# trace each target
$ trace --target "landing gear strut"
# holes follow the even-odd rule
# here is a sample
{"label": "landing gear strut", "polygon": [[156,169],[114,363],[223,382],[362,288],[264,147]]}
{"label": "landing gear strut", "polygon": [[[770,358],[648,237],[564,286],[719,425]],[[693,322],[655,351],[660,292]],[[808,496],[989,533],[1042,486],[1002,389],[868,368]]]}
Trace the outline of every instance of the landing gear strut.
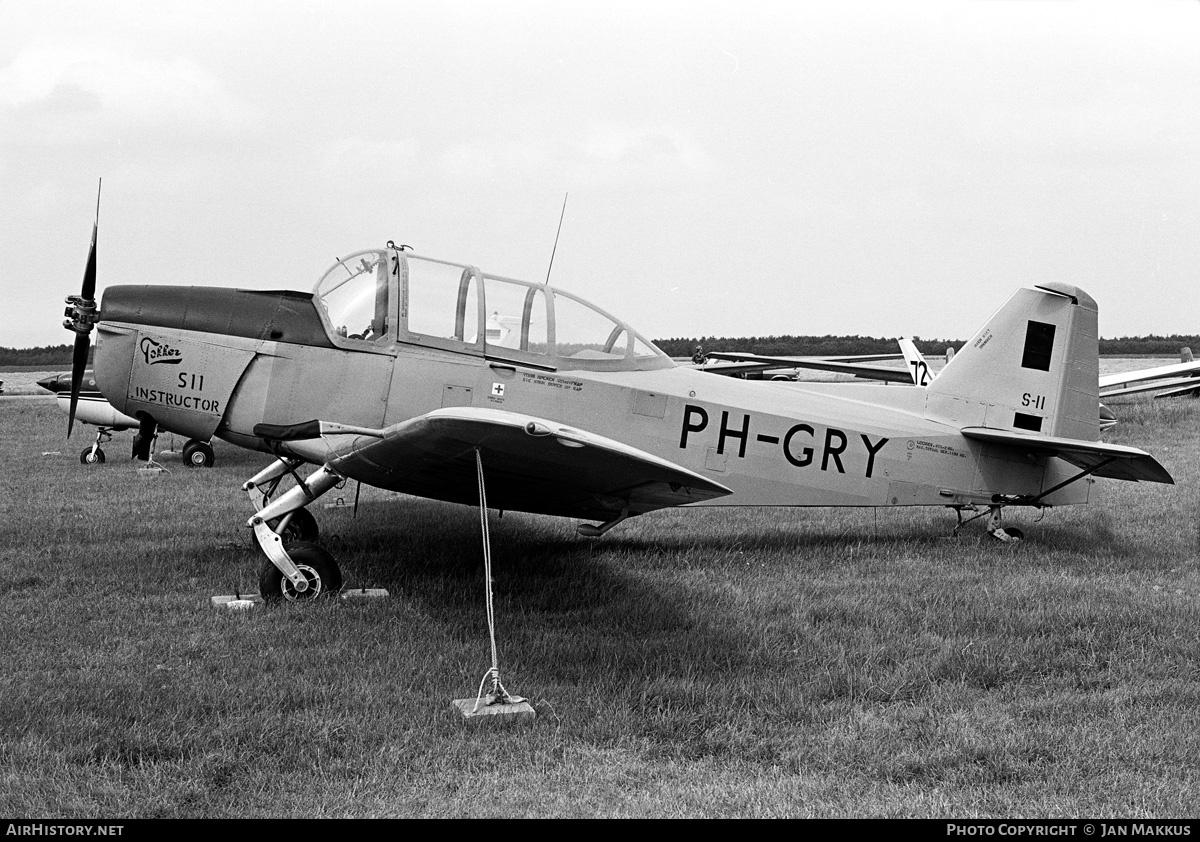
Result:
{"label": "landing gear strut", "polygon": [[[316,519],[304,508],[344,479],[326,465],[304,480],[296,472],[301,460],[280,458],[243,485],[257,510],[248,523],[259,546],[268,558],[260,572],[260,593],[265,601],[290,601],[309,600],[337,593],[342,587],[342,577],[336,562],[328,552],[312,542],[317,536]],[[284,475],[294,476],[297,484],[274,501],[270,499]]]}
{"label": "landing gear strut", "polygon": [[987,531],[990,536],[1004,543],[1009,543],[1022,540],[1024,536],[1022,531],[1014,527],[1004,528],[1001,523],[1003,506],[995,505],[989,507],[990,513],[987,527]]}
{"label": "landing gear strut", "polygon": [[[986,512],[979,512],[974,505],[954,506],[959,521],[954,528],[953,533],[956,537],[962,526],[981,517],[988,516],[988,522],[986,528],[987,533],[993,538],[1004,543],[1010,543],[1023,540],[1024,536],[1023,532],[1015,527],[1003,528],[1002,523],[1002,505],[989,505]],[[963,515],[964,510],[978,513],[964,520]]]}
{"label": "landing gear strut", "polygon": [[81,464],[89,465],[94,464],[102,464],[106,461],[104,452],[100,447],[101,443],[106,443],[112,439],[112,434],[109,428],[99,427],[96,439],[92,446],[84,449],[80,455],[80,460]]}

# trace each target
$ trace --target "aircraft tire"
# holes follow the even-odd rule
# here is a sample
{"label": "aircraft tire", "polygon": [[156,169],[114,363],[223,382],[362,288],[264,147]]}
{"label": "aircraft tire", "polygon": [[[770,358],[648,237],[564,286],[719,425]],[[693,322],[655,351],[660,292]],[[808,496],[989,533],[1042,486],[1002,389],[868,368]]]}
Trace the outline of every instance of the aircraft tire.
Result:
{"label": "aircraft tire", "polygon": [[80,455],[80,462],[85,465],[96,464],[101,464],[105,463],[105,455],[102,449],[96,447],[94,455],[91,446],[83,450]]}
{"label": "aircraft tire", "polygon": [[182,456],[184,464],[189,467],[210,467],[214,464],[215,456],[213,449],[209,444],[191,439],[184,447]]}
{"label": "aircraft tire", "polygon": [[265,602],[303,602],[332,597],[340,591],[342,586],[342,577],[336,562],[328,552],[318,545],[307,542],[297,542],[288,546],[287,552],[298,569],[309,579],[310,588],[302,594],[297,594],[292,585],[268,559],[262,566],[259,577],[260,594]]}

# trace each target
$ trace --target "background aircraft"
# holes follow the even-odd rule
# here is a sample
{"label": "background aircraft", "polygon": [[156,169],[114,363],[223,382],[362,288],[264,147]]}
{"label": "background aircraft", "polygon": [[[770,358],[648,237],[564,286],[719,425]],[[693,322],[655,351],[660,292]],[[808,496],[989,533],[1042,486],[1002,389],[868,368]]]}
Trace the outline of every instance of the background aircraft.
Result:
{"label": "background aircraft", "polygon": [[[72,391],[80,389],[92,328],[97,329],[96,384],[118,410],[138,420],[143,439],[160,427],[201,440],[214,435],[239,446],[275,454],[275,461],[244,485],[256,509],[248,523],[267,559],[260,573],[260,591],[266,599],[304,599],[339,590],[343,577],[333,557],[316,543],[317,525],[305,507],[346,479],[419,496],[479,506],[486,537],[487,507],[601,521],[578,526],[582,535],[600,536],[627,518],[670,506],[943,506],[990,516],[988,532],[1004,541],[1020,536],[1000,523],[1004,507],[1085,504],[1091,477],[1171,483],[1170,474],[1147,452],[1098,441],[1096,304],[1084,291],[1058,283],[1018,291],[925,389],[896,389],[883,384],[804,383],[782,390],[677,365],[626,323],[559,288],[492,275],[468,265],[420,257],[392,244],[352,254],[331,266],[310,293],[165,286],[110,286],[96,308],[95,228],[81,295],[70,297],[66,326],[76,333]],[[488,340],[487,313],[522,314],[498,345]],[[306,463],[318,468],[303,479],[297,470]],[[288,475],[297,485],[277,494]]]}
{"label": "background aircraft", "polygon": [[848,374],[867,379],[900,382],[907,382],[909,378],[902,368],[868,365],[872,362],[901,359],[901,354],[887,354],[840,356],[769,356],[740,352],[717,352],[708,353],[704,362],[696,368],[706,372],[749,379],[761,379],[769,373],[771,381],[796,380],[800,369],[817,370]]}
{"label": "background aircraft", "polygon": [[[113,432],[139,428],[139,421],[120,412],[107,401],[96,386],[93,371],[85,371],[77,397],[76,417],[83,423],[97,427],[97,435],[91,446],[80,452],[80,461],[84,464],[98,464],[106,462],[106,454],[100,445],[111,440]],[[70,413],[71,373],[63,373],[50,376],[38,381],[37,385],[56,395],[59,409],[66,413]]]}
{"label": "background aircraft", "polygon": [[[118,411],[104,396],[97,387],[93,370],[86,370],[83,374],[81,385],[76,398],[74,417],[83,423],[97,427],[97,435],[93,444],[79,453],[82,464],[97,464],[106,462],[106,456],[100,445],[112,440],[112,433],[130,429],[139,429],[140,423],[137,419]],[[71,411],[71,372],[49,376],[37,381],[37,385],[56,395],[59,409],[69,415]],[[215,461],[214,452],[210,443],[193,440],[186,442],[182,452],[184,464],[193,467],[211,467]]]}
{"label": "background aircraft", "polygon": [[1184,347],[1180,352],[1181,363],[1107,375],[1100,378],[1100,397],[1110,399],[1115,397],[1155,391],[1155,398],[1189,395],[1193,397],[1200,396],[1200,363],[1193,360],[1190,348]]}
{"label": "background aircraft", "polygon": [[[901,337],[899,341],[902,353],[849,356],[767,356],[742,352],[712,352],[707,355],[706,362],[698,367],[706,372],[727,375],[750,376],[757,372],[772,372],[771,380],[797,380],[800,370],[818,370],[852,375],[861,379],[909,384],[926,385],[932,374],[926,362],[911,340]],[[903,359],[910,371],[898,365],[870,365],[874,362],[898,361]],[[947,362],[953,355],[953,348],[947,350]]]}

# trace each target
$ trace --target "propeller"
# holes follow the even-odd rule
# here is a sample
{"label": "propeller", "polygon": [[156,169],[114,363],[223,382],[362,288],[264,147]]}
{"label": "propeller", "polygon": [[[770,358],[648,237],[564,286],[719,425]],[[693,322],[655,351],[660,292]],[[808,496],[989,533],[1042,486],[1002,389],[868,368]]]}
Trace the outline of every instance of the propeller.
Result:
{"label": "propeller", "polygon": [[84,372],[86,368],[90,342],[90,334],[97,318],[97,309],[95,299],[97,238],[101,180],[98,186],[96,214],[90,248],[80,295],[67,297],[64,326],[76,334],[74,342],[68,426],[68,439],[71,434]]}

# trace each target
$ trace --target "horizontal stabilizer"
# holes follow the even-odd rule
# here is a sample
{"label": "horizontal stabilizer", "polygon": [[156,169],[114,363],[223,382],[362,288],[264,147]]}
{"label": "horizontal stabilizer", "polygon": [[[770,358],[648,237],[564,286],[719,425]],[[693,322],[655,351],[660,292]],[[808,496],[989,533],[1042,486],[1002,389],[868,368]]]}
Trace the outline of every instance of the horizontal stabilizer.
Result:
{"label": "horizontal stabilizer", "polygon": [[1149,454],[1136,448],[1099,442],[1040,435],[981,427],[966,427],[960,431],[965,438],[1044,456],[1055,456],[1084,470],[1090,470],[1094,476],[1133,481],[1144,481],[1174,484],[1173,477]]}

